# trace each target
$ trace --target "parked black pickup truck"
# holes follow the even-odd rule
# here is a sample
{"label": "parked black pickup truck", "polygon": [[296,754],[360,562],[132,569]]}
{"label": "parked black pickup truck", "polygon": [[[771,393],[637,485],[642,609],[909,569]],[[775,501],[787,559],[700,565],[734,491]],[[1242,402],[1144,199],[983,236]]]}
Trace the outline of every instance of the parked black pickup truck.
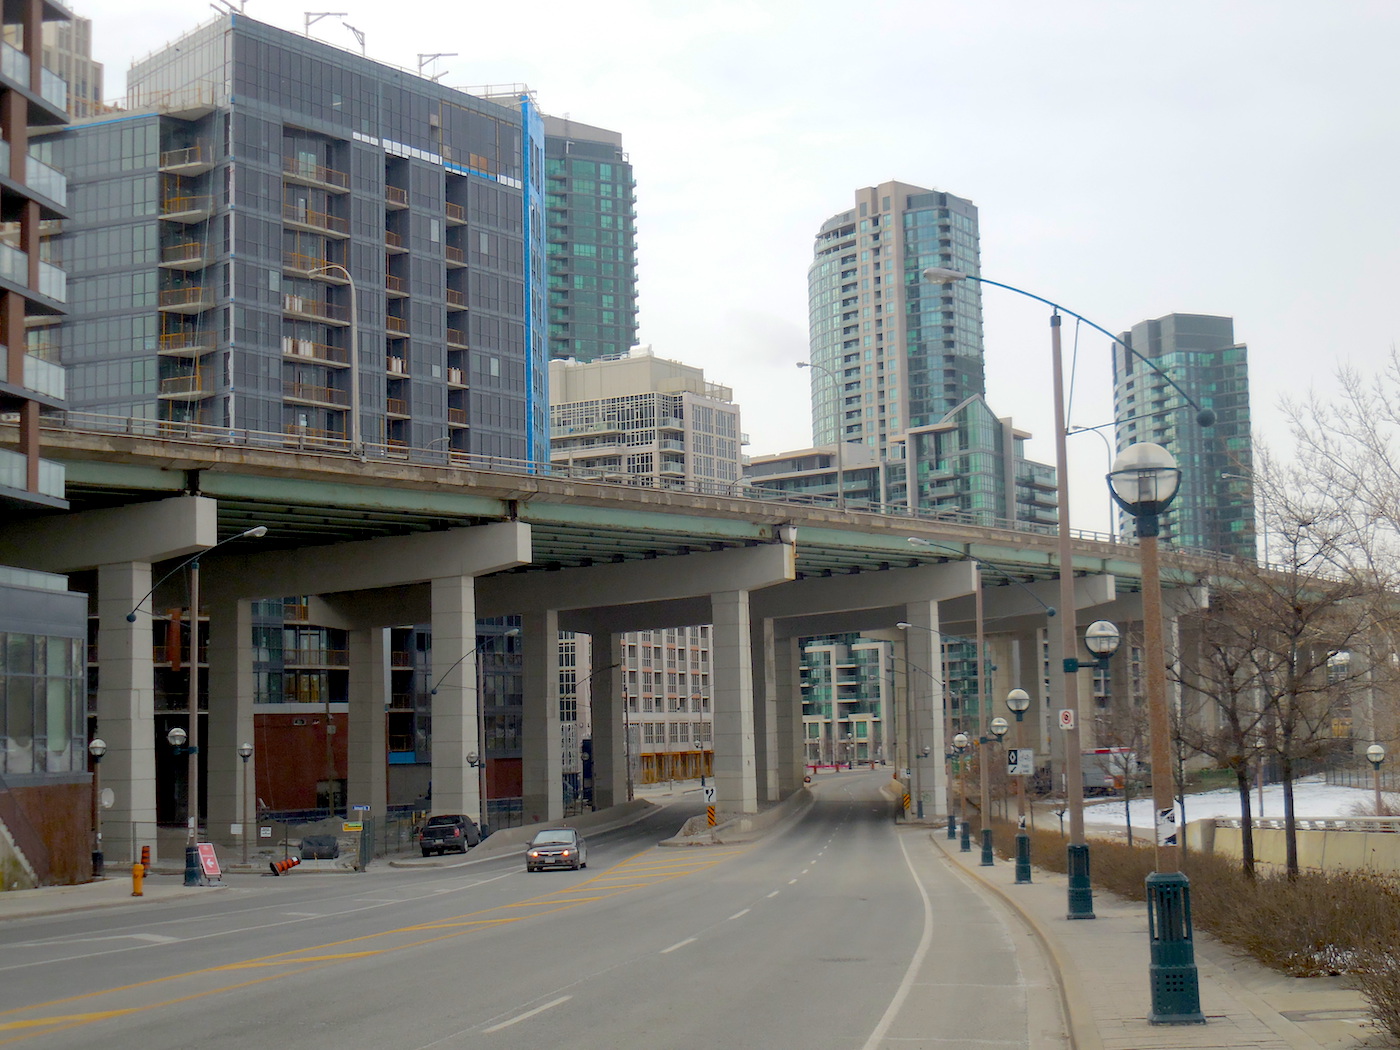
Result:
{"label": "parked black pickup truck", "polygon": [[440,855],[450,851],[465,854],[469,847],[479,845],[480,837],[476,824],[467,816],[460,814],[439,814],[430,816],[420,831],[419,842],[423,856]]}

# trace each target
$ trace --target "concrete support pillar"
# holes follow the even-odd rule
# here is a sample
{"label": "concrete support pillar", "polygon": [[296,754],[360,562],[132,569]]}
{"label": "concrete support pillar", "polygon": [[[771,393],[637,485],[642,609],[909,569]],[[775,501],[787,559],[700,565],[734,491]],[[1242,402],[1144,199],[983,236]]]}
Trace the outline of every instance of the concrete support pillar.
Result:
{"label": "concrete support pillar", "polygon": [[785,797],[802,786],[805,773],[804,748],[805,743],[799,668],[800,664],[799,639],[792,637],[770,638],[770,658],[765,667],[766,693],[770,690],[775,702],[775,711],[778,787],[780,797]]}
{"label": "concrete support pillar", "polygon": [[477,773],[466,764],[466,754],[477,749],[480,702],[478,689],[475,584],[474,577],[464,575],[431,580],[432,680],[436,687],[431,699],[431,808],[437,812],[478,814],[481,807]]}
{"label": "concrete support pillar", "polygon": [[590,634],[593,668],[590,678],[593,786],[593,803],[596,810],[628,802],[628,767],[629,751],[624,733],[624,706],[622,680],[623,639],[620,634],[595,631]]}
{"label": "concrete support pillar", "polygon": [[783,795],[780,786],[780,748],[777,730],[779,696],[777,692],[774,656],[774,622],[770,617],[751,622],[751,663],[754,688],[754,725],[756,745],[756,772],[759,798],[767,802],[777,802]]}
{"label": "concrete support pillar", "polygon": [[[1013,637],[1010,652],[1010,671],[1008,689],[1021,688],[1027,692],[1031,701],[1019,729],[1021,745],[1035,751],[1038,766],[1046,763],[1045,714],[1047,708],[1043,659],[1042,632],[1038,631],[1018,634]],[[1006,713],[1008,720],[1014,720],[1014,716]]]}
{"label": "concrete support pillar", "polygon": [[[347,784],[346,801],[353,814],[355,805],[368,806],[368,816],[382,825],[386,812],[387,798],[387,765],[386,714],[390,683],[389,631],[381,628],[366,628],[349,631]],[[476,811],[466,812],[476,820]]]}
{"label": "concrete support pillar", "polygon": [[[207,805],[207,832],[211,841],[226,845],[233,842],[232,825],[240,822],[244,810],[240,794],[243,788],[242,762],[237,752],[240,743],[253,743],[255,750],[249,765],[250,793],[256,781],[257,743],[254,739],[254,686],[251,601],[244,600],[221,600],[206,605],[209,621],[206,733],[201,747]],[[256,815],[248,810],[250,820]]]}
{"label": "concrete support pillar", "polygon": [[714,694],[715,756],[715,782],[717,789],[717,805],[725,813],[757,813],[758,801],[755,756],[752,665],[748,590],[738,590],[711,594],[712,620],[712,686]]}
{"label": "concrete support pillar", "polygon": [[524,705],[522,721],[522,806],[525,823],[555,821],[563,817],[563,772],[559,706],[559,636],[557,611],[547,610],[522,616],[524,663]]}
{"label": "concrete support pillar", "polygon": [[156,834],[153,641],[149,608],[140,609],[134,624],[125,619],[152,587],[151,566],[147,561],[103,565],[97,569],[98,611],[97,659],[101,670],[96,700],[97,728],[109,748],[101,766],[102,786],[113,791],[114,806],[102,814],[105,859],[115,867],[139,858],[141,845],[156,849]]}
{"label": "concrete support pillar", "polygon": [[945,730],[946,683],[942,659],[942,638],[937,602],[921,602],[906,604],[906,621],[911,625],[905,632],[906,657],[909,667],[908,700],[914,738],[912,742],[914,803],[914,813],[925,818],[948,813],[948,796],[945,757],[948,747]]}

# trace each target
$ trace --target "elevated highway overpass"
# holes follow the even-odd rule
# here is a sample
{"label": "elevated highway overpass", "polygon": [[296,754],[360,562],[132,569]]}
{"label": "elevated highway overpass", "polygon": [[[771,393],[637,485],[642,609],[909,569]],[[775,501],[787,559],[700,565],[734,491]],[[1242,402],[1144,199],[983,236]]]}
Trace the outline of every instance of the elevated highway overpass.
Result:
{"label": "elevated highway overpass", "polygon": [[[123,433],[70,424],[44,433],[45,454],[66,466],[68,512],[34,512],[0,524],[0,563],[85,577],[97,609],[98,719],[110,748],[102,773],[120,801],[108,821],[154,822],[152,620],[125,618],[179,560],[220,545],[200,562],[209,628],[208,820],[211,828],[236,822],[241,809],[237,744],[252,735],[253,703],[250,603],[262,599],[310,595],[316,622],[347,629],[350,640],[350,801],[383,810],[385,628],[430,622],[440,674],[471,655],[478,617],[519,616],[524,632],[524,811],[547,820],[562,814],[557,631],[570,629],[593,638],[595,802],[603,806],[626,796],[624,722],[617,671],[623,632],[712,623],[715,780],[723,810],[746,813],[800,785],[803,770],[798,638],[818,634],[880,631],[901,644],[906,675],[896,685],[900,766],[912,765],[928,811],[944,811],[945,687],[938,649],[942,635],[973,635],[979,562],[984,593],[984,629],[994,643],[993,699],[1020,684],[1038,698],[1037,748],[1054,746],[1048,720],[1062,676],[1042,672],[1060,662],[1056,631],[1043,632],[1059,573],[1055,533],[807,501],[653,488],[514,465],[348,456],[342,449],[263,448],[217,433]],[[476,676],[445,673],[432,699],[434,806],[476,813],[479,781],[464,759],[478,737]],[[1137,619],[1137,549],[1086,533],[1073,541],[1078,621]],[[1212,562],[1169,553],[1169,591],[1186,603]],[[230,540],[258,524],[269,530],[261,539]],[[902,620],[922,630],[895,631]]]}

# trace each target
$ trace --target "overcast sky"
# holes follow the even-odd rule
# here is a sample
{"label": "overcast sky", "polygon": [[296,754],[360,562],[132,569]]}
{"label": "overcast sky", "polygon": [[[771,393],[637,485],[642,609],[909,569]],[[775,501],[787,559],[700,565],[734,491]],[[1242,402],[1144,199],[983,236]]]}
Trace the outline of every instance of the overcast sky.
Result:
{"label": "overcast sky", "polygon": [[[246,1],[247,15],[300,33],[307,8],[345,8],[311,27],[312,36],[357,50],[345,22],[365,32],[368,57],[416,70],[420,52],[458,51],[428,68],[451,86],[528,83],[545,112],[620,131],[637,173],[641,341],[735,389],[755,456],[810,444],[809,374],[793,364],[807,355],[806,273],[814,234],[824,219],[851,206],[854,188],[896,179],[969,197],[980,207],[982,274],[1053,300],[1114,332],[1173,311],[1232,315],[1238,340],[1249,343],[1255,432],[1281,452],[1288,442],[1279,399],[1330,388],[1336,364],[1375,365],[1396,340],[1399,266],[1400,6],[1391,0],[1181,0],[1142,2],[1095,0],[596,0],[508,5],[439,0]],[[1031,455],[1053,462],[1047,308],[991,287],[984,292],[988,394],[993,409],[1035,435]],[[206,0],[72,0],[75,13],[92,18],[95,56],[107,65],[108,96],[119,97],[129,62],[215,16]],[[1091,427],[1112,419],[1108,341],[1087,329],[1080,337],[1070,423]],[[1106,528],[1105,445],[1089,434],[1071,439],[1073,526]],[[1066,317],[1066,361],[1073,359],[1075,327]]]}

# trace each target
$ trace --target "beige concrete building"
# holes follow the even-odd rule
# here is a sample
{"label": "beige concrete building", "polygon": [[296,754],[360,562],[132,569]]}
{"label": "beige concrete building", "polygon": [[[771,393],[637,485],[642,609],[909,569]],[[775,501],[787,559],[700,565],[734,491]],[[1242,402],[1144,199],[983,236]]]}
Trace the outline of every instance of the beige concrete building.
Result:
{"label": "beige concrete building", "polygon": [[[740,413],[729,388],[706,380],[702,369],[655,356],[650,348],[639,347],[624,355],[585,363],[555,359],[550,365],[552,463],[575,470],[628,479],[640,485],[719,493],[736,492],[741,475]],[[624,700],[629,775],[637,784],[691,778],[712,771],[713,745],[710,629],[709,625],[625,634],[619,673]],[[561,643],[561,713],[565,741],[588,737],[589,681],[578,682],[570,668],[586,662],[575,649],[587,640],[566,637]],[[574,734],[567,729],[571,715],[581,723]]]}

